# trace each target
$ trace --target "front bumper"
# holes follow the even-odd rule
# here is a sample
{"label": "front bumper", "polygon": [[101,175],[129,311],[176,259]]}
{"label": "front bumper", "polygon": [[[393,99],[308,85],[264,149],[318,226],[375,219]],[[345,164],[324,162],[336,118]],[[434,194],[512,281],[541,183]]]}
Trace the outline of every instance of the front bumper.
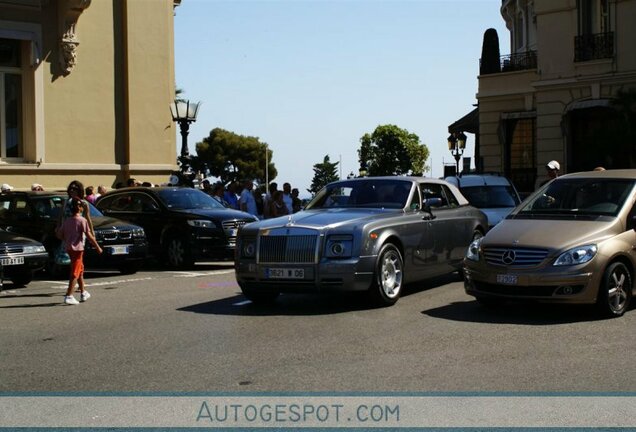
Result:
{"label": "front bumper", "polygon": [[0,256],[0,258],[12,258],[23,257],[25,261],[21,264],[13,265],[2,265],[2,271],[4,276],[9,277],[13,275],[21,274],[27,272],[34,272],[44,268],[48,260],[48,253],[44,252],[43,253],[14,255],[8,256]]}
{"label": "front bumper", "polygon": [[148,252],[148,243],[144,240],[135,240],[131,243],[114,244],[106,243],[100,244],[103,250],[102,254],[98,254],[89,242],[86,242],[85,247],[84,260],[86,265],[92,267],[116,267],[123,264],[144,260],[147,256]]}
{"label": "front bumper", "polygon": [[[375,267],[377,256],[373,255],[340,260],[329,260],[323,259],[319,264],[295,263],[258,264],[254,261],[236,259],[235,264],[236,280],[242,288],[264,291],[289,292],[355,291],[365,291],[369,289],[373,281]],[[295,270],[302,270],[303,277],[298,279],[283,278],[273,275],[277,269],[282,269],[293,278]]]}
{"label": "front bumper", "polygon": [[481,262],[477,263],[471,260],[464,259],[464,286],[466,294],[481,298],[493,298],[515,300],[532,300],[542,302],[578,304],[587,304],[596,302],[599,286],[601,282],[602,272],[598,270],[593,262],[579,266],[565,267],[556,267],[552,266],[529,269],[510,269],[485,264]]}

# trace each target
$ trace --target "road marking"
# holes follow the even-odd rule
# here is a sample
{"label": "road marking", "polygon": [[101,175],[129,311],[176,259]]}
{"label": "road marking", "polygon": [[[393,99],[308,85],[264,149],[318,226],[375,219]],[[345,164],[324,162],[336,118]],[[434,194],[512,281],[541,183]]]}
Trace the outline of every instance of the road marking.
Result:
{"label": "road marking", "polygon": [[44,280],[46,281],[41,281],[45,283],[55,284],[68,285],[68,281],[52,281]]}
{"label": "road marking", "polygon": [[234,273],[233,269],[229,270],[217,270],[205,272],[196,272],[174,271],[170,272],[176,275],[174,276],[176,277],[189,278],[196,277],[209,276],[225,274]]}
{"label": "road marking", "polygon": [[233,306],[241,306],[253,303],[249,300],[245,300],[245,301],[234,303]]}

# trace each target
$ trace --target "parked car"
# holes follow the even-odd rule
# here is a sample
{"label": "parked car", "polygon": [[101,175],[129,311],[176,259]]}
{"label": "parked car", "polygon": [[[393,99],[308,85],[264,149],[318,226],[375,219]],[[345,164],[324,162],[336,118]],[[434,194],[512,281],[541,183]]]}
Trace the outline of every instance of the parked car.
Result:
{"label": "parked car", "polygon": [[[49,257],[46,268],[55,278],[67,274],[67,267],[55,264],[55,253],[61,241],[55,236],[55,228],[67,197],[66,192],[11,192],[0,195],[0,227],[6,230],[41,242],[45,247]],[[88,242],[86,243],[84,261],[87,267],[115,268],[126,274],[135,273],[143,262],[147,255],[147,244],[144,231],[141,227],[106,216],[89,203],[91,219],[93,223],[96,238],[104,252],[99,256]]]}
{"label": "parked car", "polygon": [[43,269],[48,259],[48,255],[43,244],[34,240],[12,233],[0,229],[0,265],[1,279],[9,279],[17,286],[25,286],[29,284],[33,278],[34,272]]}
{"label": "parked car", "polygon": [[628,309],[634,290],[634,274],[636,267],[636,205],[636,170],[610,170],[597,172],[585,172],[561,176],[539,189],[482,238],[474,241],[468,250],[465,262],[465,291],[482,303],[499,304],[506,300],[531,300],[545,302],[580,304],[595,303],[600,311],[606,316],[620,316]]}
{"label": "parked car", "polygon": [[468,175],[453,176],[447,177],[445,180],[458,187],[460,191],[468,201],[472,205],[478,208],[485,213],[488,218],[489,229],[498,223],[510,213],[521,201],[520,197],[515,187],[506,177],[495,174],[466,174]]}
{"label": "parked car", "polygon": [[416,177],[367,177],[334,182],[322,189],[302,212],[249,224],[240,229],[235,264],[236,277],[244,295],[254,302],[272,301],[282,292],[317,292],[325,290],[366,291],[382,305],[393,305],[399,298],[404,284],[452,272],[460,268],[465,251],[471,241],[482,236],[487,227],[486,217],[481,211],[469,205],[457,188],[442,180]]}
{"label": "parked car", "polygon": [[114,190],[100,197],[96,203],[97,207],[107,215],[123,219],[142,226],[145,231],[152,251],[172,268],[188,268],[197,260],[227,258],[233,258],[238,229],[245,224],[259,219],[249,214],[224,207],[221,203],[198,189],[174,187],[133,187]]}

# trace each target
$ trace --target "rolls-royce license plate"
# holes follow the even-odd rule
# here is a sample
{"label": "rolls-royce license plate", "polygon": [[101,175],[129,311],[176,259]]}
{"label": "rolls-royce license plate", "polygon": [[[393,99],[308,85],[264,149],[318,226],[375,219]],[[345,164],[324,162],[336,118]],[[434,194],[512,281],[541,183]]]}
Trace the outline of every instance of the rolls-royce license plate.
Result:
{"label": "rolls-royce license plate", "polygon": [[265,271],[265,277],[268,279],[304,279],[304,269],[300,268],[267,268]]}
{"label": "rolls-royce license plate", "polygon": [[515,285],[518,283],[518,279],[517,275],[511,274],[497,274],[497,283],[508,285]]}

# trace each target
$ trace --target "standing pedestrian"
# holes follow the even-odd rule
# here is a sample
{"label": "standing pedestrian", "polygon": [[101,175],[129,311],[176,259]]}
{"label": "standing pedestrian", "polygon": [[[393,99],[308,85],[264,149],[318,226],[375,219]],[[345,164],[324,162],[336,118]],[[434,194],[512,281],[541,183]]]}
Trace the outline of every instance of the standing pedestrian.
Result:
{"label": "standing pedestrian", "polygon": [[285,204],[288,210],[288,214],[292,214],[293,212],[293,199],[291,195],[291,187],[290,183],[284,183],[283,186],[283,201]]}
{"label": "standing pedestrian", "polygon": [[245,180],[244,183],[244,187],[240,195],[239,202],[240,210],[251,214],[254,216],[258,217],[258,211],[255,199],[252,191],[253,187],[253,180]]}
{"label": "standing pedestrian", "polygon": [[64,304],[75,305],[79,304],[73,293],[77,284],[80,292],[80,298],[82,302],[88,300],[91,296],[89,292],[85,290],[85,285],[83,276],[84,268],[83,260],[84,244],[84,236],[88,239],[96,250],[98,254],[102,254],[102,250],[89,227],[88,222],[81,214],[85,205],[83,201],[77,198],[70,198],[70,205],[72,216],[65,219],[63,223],[57,232],[58,237],[63,241],[65,250],[69,254],[71,263],[70,265],[69,282],[66,294],[64,300]]}
{"label": "standing pedestrian", "polygon": [[544,180],[541,184],[540,186],[542,186],[552,180],[558,177],[559,176],[560,166],[559,162],[555,160],[552,160],[546,164],[546,170],[548,175],[548,179]]}
{"label": "standing pedestrian", "polygon": [[92,204],[95,204],[97,198],[95,194],[94,193],[94,187],[92,186],[87,186],[85,189],[85,199]]}

